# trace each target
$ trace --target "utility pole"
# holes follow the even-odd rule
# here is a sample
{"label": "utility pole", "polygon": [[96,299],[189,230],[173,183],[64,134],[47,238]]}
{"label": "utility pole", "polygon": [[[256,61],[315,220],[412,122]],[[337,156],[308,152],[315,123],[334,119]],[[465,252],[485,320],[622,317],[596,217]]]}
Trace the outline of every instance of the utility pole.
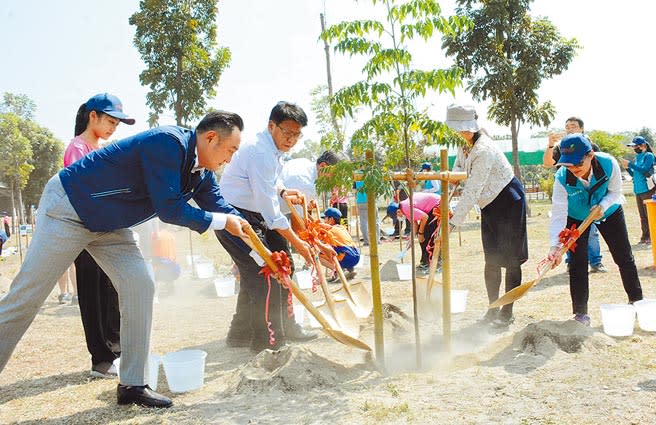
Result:
{"label": "utility pole", "polygon": [[[332,77],[331,73],[330,56],[330,49],[328,43],[324,38],[324,48],[326,60],[327,80],[328,91],[329,101],[332,101],[333,95]],[[330,116],[331,114],[331,121],[336,135],[338,140],[343,141],[343,136],[339,127],[339,125],[331,107]],[[325,32],[325,18],[323,13],[320,13],[321,28],[322,34]]]}

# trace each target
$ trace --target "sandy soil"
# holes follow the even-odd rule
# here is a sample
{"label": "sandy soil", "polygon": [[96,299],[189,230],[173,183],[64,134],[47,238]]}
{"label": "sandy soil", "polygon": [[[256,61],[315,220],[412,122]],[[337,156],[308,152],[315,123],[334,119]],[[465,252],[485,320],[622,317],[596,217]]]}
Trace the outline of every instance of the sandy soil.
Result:
{"label": "sandy soil", "polygon": [[[602,333],[599,304],[626,302],[618,271],[603,243],[604,262],[610,273],[592,274],[590,306],[592,329],[571,321],[569,292],[564,265],[553,271],[515,306],[516,321],[507,332],[496,333],[475,323],[485,313],[486,299],[482,275],[483,267],[479,225],[473,218],[461,231],[461,245],[457,233],[451,236],[452,279],[454,288],[470,290],[466,312],[453,316],[452,353],[445,352],[441,319],[420,320],[421,368],[418,364],[413,323],[392,312],[385,319],[384,361],[339,343],[322,334],[318,340],[288,348],[274,355],[266,352],[255,357],[248,349],[227,348],[224,340],[237,297],[217,298],[211,279],[193,280],[187,270],[172,288],[159,288],[159,303],[155,305],[152,351],[159,354],[197,347],[208,352],[204,385],[200,390],[181,394],[171,394],[161,368],[157,389],[173,398],[175,407],[164,411],[115,405],[116,381],[92,379],[89,375],[90,366],[77,306],[58,305],[54,289],[0,377],[0,423],[33,424],[113,423],[142,424],[270,424],[376,423],[515,424],[649,424],[656,418],[656,338],[637,327],[632,337],[612,338]],[[523,266],[524,280],[532,279],[537,263],[547,252],[547,204],[534,203],[529,225],[530,260]],[[392,304],[412,316],[412,288],[409,282],[383,281],[382,302]],[[228,258],[212,235],[194,235],[194,251],[213,259],[220,272],[227,272]],[[651,249],[633,245],[646,298],[656,298]],[[13,256],[0,264],[0,296],[5,293],[19,260]],[[639,240],[639,226],[633,198],[628,198],[627,215],[632,242]],[[361,319],[361,339],[374,346],[373,319]],[[397,256],[399,245],[393,242],[380,245],[382,263]],[[178,232],[180,259],[188,253],[188,231]],[[359,275],[366,278],[369,272],[360,268]],[[308,297],[321,298],[307,290]]]}

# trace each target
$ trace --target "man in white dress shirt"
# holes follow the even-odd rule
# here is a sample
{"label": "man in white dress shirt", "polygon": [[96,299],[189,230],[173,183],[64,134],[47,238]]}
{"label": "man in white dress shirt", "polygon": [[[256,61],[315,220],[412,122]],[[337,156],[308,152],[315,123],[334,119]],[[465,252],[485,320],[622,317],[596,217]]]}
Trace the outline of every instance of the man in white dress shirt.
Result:
{"label": "man in white dress shirt", "polygon": [[[282,159],[284,154],[293,148],[302,135],[301,129],[307,125],[307,116],[299,106],[288,102],[278,102],[271,112],[267,128],[256,135],[256,140],[243,146],[223,172],[220,182],[221,192],[226,200],[238,210],[251,225],[271,251],[285,251],[289,254],[289,242],[307,262],[313,261],[309,245],[298,237],[292,230],[289,222],[280,209],[283,195],[292,198],[300,195],[299,190],[285,189],[280,180],[283,164]],[[259,273],[260,269],[240,246],[241,241],[236,240],[225,232],[216,232],[219,241],[231,256],[239,270],[241,284],[236,308],[226,340],[227,345],[233,347],[250,347],[255,353],[267,348],[277,349],[287,341],[303,341],[316,338],[316,334],[304,331],[288,313],[286,308],[289,291],[273,280],[269,294],[267,283]]]}

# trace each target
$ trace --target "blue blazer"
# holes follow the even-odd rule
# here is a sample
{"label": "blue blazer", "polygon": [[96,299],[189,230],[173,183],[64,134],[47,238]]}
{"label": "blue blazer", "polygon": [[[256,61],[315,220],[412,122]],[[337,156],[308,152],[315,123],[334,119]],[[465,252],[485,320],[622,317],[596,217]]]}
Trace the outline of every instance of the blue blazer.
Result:
{"label": "blue blazer", "polygon": [[[90,153],[78,161],[60,171],[59,176],[70,201],[85,226],[92,232],[103,232],[134,226],[158,215],[163,222],[184,226],[201,233],[207,230],[212,220],[211,211],[241,215],[224,200],[219,191],[219,186],[213,172],[208,170],[192,173],[196,157],[196,132],[184,128],[173,126],[164,126],[149,130],[127,138]],[[188,203],[192,198],[200,208],[193,207]]]}

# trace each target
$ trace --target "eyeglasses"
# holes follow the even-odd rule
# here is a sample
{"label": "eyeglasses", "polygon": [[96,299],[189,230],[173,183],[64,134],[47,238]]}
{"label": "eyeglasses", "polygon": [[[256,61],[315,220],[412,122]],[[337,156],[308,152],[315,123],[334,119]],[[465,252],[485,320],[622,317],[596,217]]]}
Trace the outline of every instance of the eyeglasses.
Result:
{"label": "eyeglasses", "polygon": [[276,128],[277,126],[281,131],[284,137],[288,139],[296,140],[300,139],[303,135],[303,133],[301,132],[294,132],[286,129],[277,124],[275,124]]}

